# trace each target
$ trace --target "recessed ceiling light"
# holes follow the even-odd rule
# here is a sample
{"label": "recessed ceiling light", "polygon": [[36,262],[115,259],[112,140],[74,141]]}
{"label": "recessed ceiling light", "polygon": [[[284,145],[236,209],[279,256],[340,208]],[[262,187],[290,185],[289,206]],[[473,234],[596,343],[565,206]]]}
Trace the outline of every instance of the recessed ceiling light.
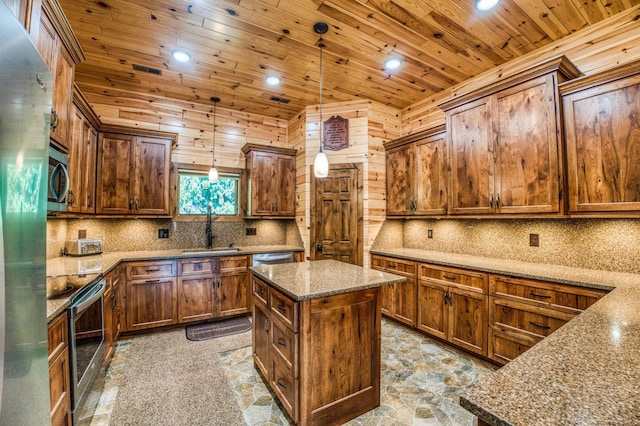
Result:
{"label": "recessed ceiling light", "polygon": [[474,4],[475,8],[481,11],[486,11],[491,9],[495,7],[499,2],[499,0],[475,0]]}
{"label": "recessed ceiling light", "polygon": [[185,50],[180,49],[176,49],[171,52],[172,57],[176,60],[180,62],[189,62],[191,59],[191,54]]}
{"label": "recessed ceiling light", "polygon": [[265,77],[265,81],[268,85],[273,86],[280,84],[281,80],[281,79],[279,76],[275,75],[269,75]]}
{"label": "recessed ceiling light", "polygon": [[385,60],[383,65],[385,70],[394,70],[399,68],[402,64],[402,59],[398,57],[392,57]]}

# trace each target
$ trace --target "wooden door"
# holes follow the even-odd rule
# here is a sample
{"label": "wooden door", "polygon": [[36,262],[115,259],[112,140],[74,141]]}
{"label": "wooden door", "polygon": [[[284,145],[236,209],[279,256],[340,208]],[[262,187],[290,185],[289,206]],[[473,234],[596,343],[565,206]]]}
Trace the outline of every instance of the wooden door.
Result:
{"label": "wooden door", "polygon": [[495,184],[494,201],[497,213],[552,213],[559,212],[559,190],[558,141],[554,76],[547,75],[519,85],[496,94],[496,110],[493,115],[494,127],[497,131]]}
{"label": "wooden door", "polygon": [[411,327],[416,327],[416,321],[417,289],[416,278],[410,277],[404,282],[394,284],[393,305],[393,318]]}
{"label": "wooden door", "polygon": [[453,344],[483,356],[487,356],[488,328],[488,296],[472,292],[465,291],[452,287],[449,291],[449,321],[448,340]]}
{"label": "wooden door", "polygon": [[153,279],[128,282],[126,299],[127,305],[127,309],[128,331],[150,328],[173,324],[177,323],[177,288],[175,278],[159,278]]}
{"label": "wooden door", "polygon": [[132,212],[133,200],[130,196],[130,175],[135,172],[132,168],[133,162],[131,157],[134,137],[130,135],[110,134],[101,134],[98,147],[97,176],[97,184],[96,193],[97,197],[96,214],[128,214]]}
{"label": "wooden door", "polygon": [[449,307],[446,302],[447,298],[448,286],[443,285],[422,280],[418,280],[417,328],[433,336],[446,340],[449,327]]}
{"label": "wooden door", "polygon": [[83,131],[85,119],[80,110],[73,105],[71,109],[72,122],[71,129],[71,139],[68,168],[69,174],[69,191],[67,212],[82,212],[82,200],[83,184],[85,175],[84,166],[84,136]]}
{"label": "wooden door", "polygon": [[382,286],[381,291],[381,314],[391,317],[393,310],[393,300],[394,288],[395,284],[388,285]]}
{"label": "wooden door", "polygon": [[142,214],[165,215],[169,214],[169,184],[171,140],[162,138],[144,137],[137,137],[134,145],[133,156],[134,163],[132,188],[133,210],[134,214]]}
{"label": "wooden door", "polygon": [[451,175],[450,214],[485,214],[493,212],[494,174],[494,146],[492,133],[491,110],[490,98],[483,98],[446,112],[446,125],[451,155]]}
{"label": "wooden door", "polygon": [[250,302],[251,300],[249,287],[250,275],[247,270],[243,271],[222,272],[218,278],[218,283],[216,297],[217,310],[216,315],[221,317],[241,314],[250,312]]}
{"label": "wooden door", "polygon": [[569,200],[570,212],[575,213],[603,212],[610,213],[639,212],[640,207],[640,76],[636,74],[625,78],[575,92],[563,97],[567,148]]}
{"label": "wooden door", "polygon": [[415,177],[414,173],[415,169],[415,144],[408,144],[396,148],[390,149],[386,154],[386,167],[387,175],[386,179],[387,193],[387,215],[391,216],[396,215],[402,216],[407,215],[414,214],[415,208]]}
{"label": "wooden door", "polygon": [[444,132],[430,137],[415,143],[415,182],[414,180],[415,191],[414,213],[420,215],[446,214],[447,204],[447,169],[446,140]]}
{"label": "wooden door", "polygon": [[279,216],[295,216],[295,190],[296,180],[295,157],[293,156],[279,154],[277,155],[275,167],[276,171],[275,179],[276,183],[275,190],[271,191],[275,197],[275,213]]}
{"label": "wooden door", "polygon": [[214,317],[213,295],[214,291],[214,277],[210,274],[208,275],[182,277],[178,278],[178,322],[181,323],[209,319]]}
{"label": "wooden door", "polygon": [[274,194],[281,189],[274,186],[274,180],[277,154],[270,152],[253,151],[251,163],[251,185],[250,192],[251,202],[250,211],[252,215],[272,215],[274,211]]}
{"label": "wooden door", "polygon": [[252,339],[253,358],[256,365],[268,383],[270,380],[269,370],[267,368],[270,364],[269,357],[270,327],[270,320],[266,307],[259,303],[253,303],[252,315],[253,327]]}
{"label": "wooden door", "polygon": [[312,217],[314,229],[311,251],[313,260],[332,259],[354,264],[361,264],[362,255],[359,251],[358,236],[358,218],[362,215],[359,211],[360,207],[358,200],[358,172],[356,168],[330,169],[328,177],[315,179],[315,213]]}

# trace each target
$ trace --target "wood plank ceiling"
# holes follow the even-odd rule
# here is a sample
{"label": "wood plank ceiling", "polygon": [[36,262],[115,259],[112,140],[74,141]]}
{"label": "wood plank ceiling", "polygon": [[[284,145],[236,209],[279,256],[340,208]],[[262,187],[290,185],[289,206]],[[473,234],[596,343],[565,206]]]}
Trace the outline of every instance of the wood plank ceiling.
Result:
{"label": "wood plank ceiling", "polygon": [[[638,4],[640,0],[502,0],[495,10],[482,13],[474,9],[472,0],[135,0],[59,0],[87,56],[87,61],[77,66],[76,81],[87,97],[97,96],[115,104],[125,99],[152,101],[159,97],[210,105],[212,95],[222,99],[218,106],[288,120],[306,106],[319,104],[319,58],[318,37],[312,25],[320,20],[329,24],[329,32],[324,35],[323,82],[324,103],[362,99],[368,99],[401,109],[442,90]],[[383,69],[383,61],[391,55],[401,56],[404,62],[399,70],[390,73]],[[192,61],[185,64],[175,61],[169,53],[176,48],[186,48],[192,55]],[[282,83],[274,89],[266,85],[264,78],[268,73],[282,76]],[[133,64],[159,69],[161,76],[134,70]]]}

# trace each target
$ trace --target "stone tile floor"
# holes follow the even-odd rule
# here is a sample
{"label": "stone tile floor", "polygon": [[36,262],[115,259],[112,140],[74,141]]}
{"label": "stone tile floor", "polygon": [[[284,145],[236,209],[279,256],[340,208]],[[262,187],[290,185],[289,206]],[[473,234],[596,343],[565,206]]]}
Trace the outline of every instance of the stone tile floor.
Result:
{"label": "stone tile floor", "polygon": [[[383,320],[382,336],[381,391],[381,406],[349,422],[348,426],[373,425],[476,425],[476,418],[458,405],[458,396],[467,388],[497,367],[390,321]],[[251,347],[220,353],[225,373],[230,380],[247,425],[291,425],[290,421],[282,411],[253,365]],[[95,383],[80,418],[80,425],[107,426],[124,370],[131,339],[119,341],[113,358],[107,370],[102,372]]]}

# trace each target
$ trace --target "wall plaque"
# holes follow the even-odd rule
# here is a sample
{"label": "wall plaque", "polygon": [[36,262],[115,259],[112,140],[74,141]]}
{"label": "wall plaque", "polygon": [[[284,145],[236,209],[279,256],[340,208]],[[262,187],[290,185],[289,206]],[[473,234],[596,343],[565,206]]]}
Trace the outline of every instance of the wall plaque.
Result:
{"label": "wall plaque", "polygon": [[334,116],[323,122],[324,130],[323,129],[324,137],[324,149],[336,151],[348,148],[349,144],[349,131],[348,120],[339,116]]}

